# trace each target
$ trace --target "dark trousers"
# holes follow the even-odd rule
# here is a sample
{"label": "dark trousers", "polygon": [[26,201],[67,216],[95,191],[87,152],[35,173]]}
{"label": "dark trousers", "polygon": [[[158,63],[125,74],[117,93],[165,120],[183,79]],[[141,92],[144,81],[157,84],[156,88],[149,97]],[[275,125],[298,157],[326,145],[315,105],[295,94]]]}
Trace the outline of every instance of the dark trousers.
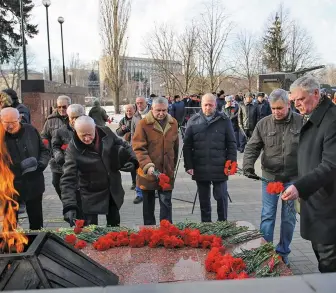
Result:
{"label": "dark trousers", "polygon": [[[116,226],[120,226],[120,215],[119,210],[114,201],[111,197],[110,199],[109,204],[109,210],[107,215],[106,216],[107,226],[111,226],[114,227]],[[84,214],[85,225],[98,225],[98,214]]]}
{"label": "dark trousers", "polygon": [[53,172],[52,175],[52,183],[60,199],[61,199],[61,192],[60,185],[60,181],[62,174],[63,173],[57,173]]}
{"label": "dark trousers", "polygon": [[318,267],[320,272],[323,273],[327,273],[336,272],[336,244],[320,244],[312,243],[312,246],[315,254],[318,261]]}
{"label": "dark trousers", "polygon": [[133,183],[135,184],[136,182],[136,177],[137,173],[135,169],[134,171],[131,172],[132,182]]}
{"label": "dark trousers", "polygon": [[[240,128],[239,138],[239,142],[241,151],[243,152],[247,143],[247,141],[251,138],[253,131],[254,130],[247,130],[249,129],[241,130]],[[245,136],[244,134],[245,132]]]}
{"label": "dark trousers", "polygon": [[[142,190],[143,198],[143,215],[144,225],[156,225],[155,212],[155,190]],[[172,191],[166,191],[158,190],[158,194],[160,206],[160,221],[163,220],[167,220],[172,223],[172,205],[171,201],[172,195]]]}
{"label": "dark trousers", "polygon": [[36,199],[31,200],[27,200],[25,201],[26,207],[26,211],[28,216],[29,224],[29,229],[32,230],[38,230],[42,228],[43,228],[43,219],[42,200],[42,194],[38,196],[37,195]]}
{"label": "dark trousers", "polygon": [[211,222],[211,191],[210,189],[212,183],[213,187],[213,195],[217,203],[217,207],[218,221],[226,221],[228,212],[228,198],[227,185],[227,181],[218,182],[204,181],[196,181],[198,189],[200,206],[201,212],[201,222]]}
{"label": "dark trousers", "polygon": [[239,130],[240,129],[234,131],[234,132],[236,140],[237,148],[238,152],[239,151],[241,150],[240,145],[240,136],[242,135]]}

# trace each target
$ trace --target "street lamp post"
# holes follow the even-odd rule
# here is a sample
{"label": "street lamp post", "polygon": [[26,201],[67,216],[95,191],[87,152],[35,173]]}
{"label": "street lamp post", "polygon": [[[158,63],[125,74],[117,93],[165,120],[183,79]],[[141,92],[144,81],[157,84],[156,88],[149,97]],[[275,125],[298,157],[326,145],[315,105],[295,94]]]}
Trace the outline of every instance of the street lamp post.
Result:
{"label": "street lamp post", "polygon": [[48,49],[48,53],[49,75],[49,80],[52,81],[52,75],[51,60],[50,45],[49,28],[49,21],[48,12],[48,8],[51,4],[51,1],[49,0],[43,0],[42,2],[43,4],[46,8],[46,15],[47,31]]}
{"label": "street lamp post", "polygon": [[63,69],[63,80],[65,84],[66,82],[66,74],[65,70],[64,53],[63,36],[63,32],[62,25],[64,22],[64,18],[60,16],[59,18],[58,16],[58,22],[60,23],[61,33],[61,39],[62,49],[62,53]]}
{"label": "street lamp post", "polygon": [[20,9],[21,27],[21,38],[22,42],[23,58],[24,74],[25,80],[28,80],[27,61],[26,50],[25,35],[24,29],[25,31],[24,22],[23,5],[22,0],[19,0],[20,4]]}

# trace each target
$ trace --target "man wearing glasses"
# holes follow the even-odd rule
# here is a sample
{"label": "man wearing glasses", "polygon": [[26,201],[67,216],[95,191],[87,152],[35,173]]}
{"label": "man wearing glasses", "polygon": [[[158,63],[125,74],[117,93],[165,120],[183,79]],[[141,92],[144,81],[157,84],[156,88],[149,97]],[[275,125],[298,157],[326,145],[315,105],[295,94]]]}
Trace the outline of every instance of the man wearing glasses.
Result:
{"label": "man wearing glasses", "polygon": [[[69,123],[69,119],[67,113],[67,109],[71,103],[71,99],[68,96],[62,95],[57,98],[57,110],[50,115],[48,117],[42,130],[41,135],[44,145],[51,151],[51,142],[53,138],[56,134],[56,131],[62,127],[63,125],[67,125]],[[60,179],[62,175],[62,168],[55,160],[53,155],[50,161],[50,166],[52,174],[52,183],[59,197],[61,198],[61,191],[59,186],[60,182]]]}

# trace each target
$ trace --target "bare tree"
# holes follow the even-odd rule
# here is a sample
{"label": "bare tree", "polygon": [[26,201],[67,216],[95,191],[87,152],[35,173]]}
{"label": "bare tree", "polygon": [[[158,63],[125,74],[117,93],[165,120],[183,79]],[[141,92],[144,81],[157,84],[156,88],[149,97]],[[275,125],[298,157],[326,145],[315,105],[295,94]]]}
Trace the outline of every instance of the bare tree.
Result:
{"label": "bare tree", "polygon": [[320,82],[324,84],[328,84],[332,86],[335,86],[336,84],[336,64],[328,64],[324,69],[320,70],[317,71],[313,73],[320,81]]}
{"label": "bare tree", "polygon": [[232,49],[232,53],[235,58],[235,62],[234,71],[237,75],[247,80],[247,87],[250,92],[256,89],[256,85],[254,86],[256,82],[256,77],[258,72],[259,58],[260,53],[258,47],[256,39],[252,34],[245,30],[240,32],[237,36]]}
{"label": "bare tree", "polygon": [[[16,50],[13,56],[9,58],[8,62],[6,63],[0,64],[0,84],[3,84],[6,88],[10,88],[15,90],[17,92],[20,87],[20,81],[23,77],[24,75],[23,64],[23,59],[22,50],[18,49],[19,50]],[[34,55],[30,52],[28,50],[27,55],[27,66],[29,66],[33,63],[34,59]]]}
{"label": "bare tree", "polygon": [[214,92],[218,87],[219,83],[219,79],[225,71],[224,66],[222,62],[223,52],[226,46],[229,35],[232,29],[232,23],[229,19],[229,16],[224,13],[224,9],[217,0],[211,0],[211,3],[205,5],[205,12],[201,14],[201,20],[199,28],[200,32],[199,36],[200,40],[200,50],[202,51],[201,56],[204,60],[205,67],[209,78],[209,89]]}
{"label": "bare tree", "polygon": [[297,22],[293,20],[287,28],[287,36],[286,41],[287,45],[287,49],[285,57],[285,63],[284,68],[288,71],[294,71],[305,68],[315,65],[318,59],[314,47],[314,43],[311,37],[305,29],[300,26]]}
{"label": "bare tree", "polygon": [[101,24],[100,22],[101,35],[103,46],[103,52],[104,56],[103,60],[105,73],[104,75],[108,86],[113,96],[114,100],[115,112],[119,114],[120,92],[125,81],[124,58],[126,52],[127,42],[126,32],[130,15],[131,5],[129,0],[100,0],[100,14]]}

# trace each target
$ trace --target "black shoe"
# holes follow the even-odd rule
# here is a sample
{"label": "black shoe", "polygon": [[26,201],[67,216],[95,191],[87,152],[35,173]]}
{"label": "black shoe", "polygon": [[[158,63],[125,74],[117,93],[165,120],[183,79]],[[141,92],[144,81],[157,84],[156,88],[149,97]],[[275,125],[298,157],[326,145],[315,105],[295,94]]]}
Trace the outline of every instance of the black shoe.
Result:
{"label": "black shoe", "polygon": [[134,204],[138,204],[142,202],[143,200],[143,198],[138,196],[137,195],[133,202]]}
{"label": "black shoe", "polygon": [[132,183],[131,190],[135,190],[136,186],[136,183]]}

